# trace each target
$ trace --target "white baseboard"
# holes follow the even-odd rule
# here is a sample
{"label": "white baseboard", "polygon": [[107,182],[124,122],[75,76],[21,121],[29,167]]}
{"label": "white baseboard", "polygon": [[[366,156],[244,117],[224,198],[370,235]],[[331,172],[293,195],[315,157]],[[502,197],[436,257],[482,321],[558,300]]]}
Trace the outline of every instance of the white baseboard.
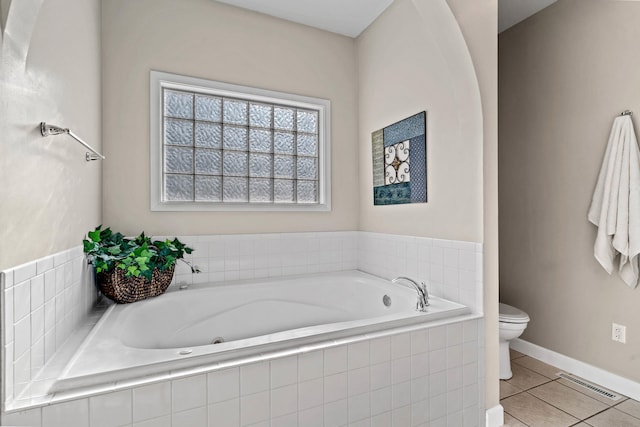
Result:
{"label": "white baseboard", "polygon": [[501,405],[497,405],[493,407],[486,410],[486,427],[501,427],[504,423],[504,410]]}
{"label": "white baseboard", "polygon": [[640,400],[640,384],[628,379],[553,351],[520,339],[511,340],[511,348],[524,354],[537,359],[583,378],[589,381],[636,400]]}

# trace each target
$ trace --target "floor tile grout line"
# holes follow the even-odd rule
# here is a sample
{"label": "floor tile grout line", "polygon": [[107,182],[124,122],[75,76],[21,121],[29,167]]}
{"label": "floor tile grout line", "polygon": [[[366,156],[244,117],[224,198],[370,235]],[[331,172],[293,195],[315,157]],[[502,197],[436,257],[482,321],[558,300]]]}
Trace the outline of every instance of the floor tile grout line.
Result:
{"label": "floor tile grout line", "polygon": [[[587,418],[581,420],[581,422],[585,422],[585,424],[587,420],[591,419],[596,416],[604,412],[611,410],[614,407],[609,407],[607,408],[602,410],[592,415]],[[590,423],[589,425],[591,425]]]}
{"label": "floor tile grout line", "polygon": [[583,421],[578,417],[576,416],[571,414],[564,410],[534,395],[526,391],[524,392],[531,396],[536,399],[551,406],[556,409],[557,409],[562,412],[577,420],[579,421],[577,422]]}
{"label": "floor tile grout line", "polygon": [[505,413],[506,413],[510,416],[523,424],[528,427],[530,427],[529,424],[526,423],[520,419],[510,413],[509,413],[505,411]]}
{"label": "floor tile grout line", "polygon": [[[592,397],[578,391],[561,383],[557,383],[560,385],[564,387],[568,388],[581,394],[588,398],[592,399],[596,402],[601,403],[604,405],[606,405],[605,403],[598,400]],[[607,406],[607,407],[599,411],[598,411],[586,418],[582,419],[583,420],[590,418],[600,413],[612,408],[614,406]],[[568,412],[554,405],[554,404],[543,399],[538,397],[538,398],[539,399],[562,411],[566,413]],[[581,418],[576,415],[572,414],[568,414],[576,418]],[[532,388],[528,390],[534,390],[532,389],[540,387],[543,385]],[[534,395],[534,397],[537,397],[537,396]],[[546,383],[544,384],[548,384],[550,383]]]}
{"label": "floor tile grout line", "polygon": [[551,380],[555,380],[557,378],[552,378],[547,375],[532,368],[523,365],[519,363],[517,363],[517,360],[526,358],[527,357],[536,361],[544,364],[558,370],[558,371],[562,371],[564,370],[555,367],[532,357],[530,356],[526,356],[525,354],[525,356],[514,359],[515,363],[520,367],[528,369],[542,376]]}
{"label": "floor tile grout line", "polygon": [[[618,402],[613,402],[610,404],[594,397],[582,391],[559,382],[562,377],[551,378],[535,369],[515,363],[521,368],[541,376],[549,380],[542,383],[525,389],[511,395],[500,398],[500,401],[525,393],[534,398],[542,402],[547,404],[577,420],[578,421],[570,426],[575,426],[584,423],[591,426],[587,421],[600,414],[615,408],[619,412],[640,421],[640,418],[617,407],[629,400],[636,401],[626,396],[622,395],[623,399]],[[606,406],[607,407],[593,414],[586,418],[578,417],[558,407],[553,404],[528,392],[539,387],[541,387],[557,380],[559,385],[566,387],[582,395]],[[520,354],[519,356],[510,358],[511,362],[528,356],[524,354]],[[516,420],[529,426],[517,417],[506,411],[504,412]],[[506,381],[512,388],[521,389],[511,383],[513,377]],[[556,366],[546,364],[554,369]],[[558,371],[569,372],[558,368]],[[539,361],[532,357],[530,358]]]}
{"label": "floor tile grout line", "polygon": [[[631,417],[640,421],[640,418],[633,415],[623,410],[616,408],[621,404],[625,402],[623,401],[624,402],[619,402],[615,404],[615,405],[608,408],[609,409],[616,409],[616,410],[625,414]],[[628,398],[627,400],[629,400]]]}

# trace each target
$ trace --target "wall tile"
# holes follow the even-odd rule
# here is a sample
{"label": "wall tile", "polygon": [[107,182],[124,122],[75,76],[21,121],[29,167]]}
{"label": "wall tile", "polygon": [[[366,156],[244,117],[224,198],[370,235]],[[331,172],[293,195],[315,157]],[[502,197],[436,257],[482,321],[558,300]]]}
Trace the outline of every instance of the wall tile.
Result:
{"label": "wall tile", "polygon": [[270,361],[271,377],[271,387],[276,388],[297,383],[298,373],[298,360],[297,356],[288,356],[290,357],[279,358]]}
{"label": "wall tile", "polygon": [[13,271],[14,279],[14,283],[20,283],[29,280],[36,275],[37,271],[37,262],[33,261],[19,266],[14,268]]}
{"label": "wall tile", "polygon": [[13,287],[14,283],[14,273],[12,269],[8,269],[10,270],[5,270],[1,272],[0,273],[0,277],[2,284],[2,288],[3,290],[7,290]]}
{"label": "wall tile", "polygon": [[31,330],[31,343],[32,345],[44,337],[44,325],[45,319],[44,308],[41,304],[39,307],[31,312],[31,320],[30,324]]}
{"label": "wall tile", "polygon": [[391,339],[388,337],[381,338],[370,340],[370,362],[372,365],[391,360]]}
{"label": "wall tile", "polygon": [[380,363],[375,365],[371,365],[370,370],[371,379],[370,380],[370,386],[371,390],[375,390],[384,387],[391,386],[391,362],[387,361],[387,362]]}
{"label": "wall tile", "polygon": [[413,378],[420,377],[428,375],[429,371],[429,357],[428,353],[420,353],[422,354],[411,355],[411,377]]}
{"label": "wall tile", "polygon": [[208,399],[208,403],[214,403],[236,398],[240,397],[240,391],[239,368],[235,367],[230,369],[219,370],[212,372],[207,375]]}
{"label": "wall tile", "polygon": [[299,383],[298,386],[298,404],[300,409],[302,410],[323,404],[323,378]]}
{"label": "wall tile", "polygon": [[370,391],[370,371],[369,366],[365,366],[367,367],[357,369],[349,370],[348,373],[348,395],[352,396],[364,393]]}
{"label": "wall tile", "polygon": [[458,367],[462,365],[462,345],[453,345],[447,347],[446,350],[447,368],[453,368]]}
{"label": "wall tile", "polygon": [[435,373],[430,375],[428,380],[429,390],[429,397],[434,397],[441,394],[445,393],[447,391],[446,384],[446,370],[441,372]]}
{"label": "wall tile", "polygon": [[393,335],[391,338],[391,358],[394,359],[402,358],[410,356],[411,352],[411,336],[407,333],[403,333],[405,334]]}
{"label": "wall tile", "polygon": [[392,392],[391,387],[386,387],[371,391],[370,396],[371,404],[370,402],[371,414],[373,416],[378,415],[391,410]]}
{"label": "wall tile", "polygon": [[324,422],[326,427],[334,427],[343,426],[348,423],[348,399],[343,399],[337,401],[328,403],[324,405]]}
{"label": "wall tile", "polygon": [[172,381],[172,412],[177,412],[204,406],[207,402],[207,379],[206,375],[199,375]]}
{"label": "wall tile", "polygon": [[270,408],[270,393],[267,391],[241,397],[240,409],[241,425],[245,426],[268,420]]}
{"label": "wall tile", "polygon": [[204,406],[180,412],[176,412],[172,414],[172,425],[177,426],[205,426],[207,423],[207,407]]}
{"label": "wall tile", "polygon": [[463,344],[462,349],[463,358],[462,359],[462,364],[465,365],[470,363],[477,362],[478,358],[478,346],[476,341],[470,341],[472,342],[467,342]]}
{"label": "wall tile", "polygon": [[31,311],[33,311],[38,308],[43,304],[44,300],[44,275],[40,274],[30,279]]}
{"label": "wall tile", "polygon": [[67,402],[45,406],[42,410],[42,427],[48,427],[82,426],[89,426],[89,403],[88,399],[80,399]]}
{"label": "wall tile", "polygon": [[298,411],[298,426],[313,427],[324,427],[324,408],[322,405],[302,411]]}
{"label": "wall tile", "polygon": [[133,427],[171,427],[172,419],[170,415],[165,416],[148,420],[137,422],[133,424]]}
{"label": "wall tile", "polygon": [[4,291],[4,305],[5,303],[2,326],[5,332],[5,344],[13,342],[14,338],[14,295],[14,290],[15,289],[11,288]]}
{"label": "wall tile", "polygon": [[432,351],[442,349],[446,346],[446,327],[442,326],[437,327],[429,329],[429,350]]}
{"label": "wall tile", "polygon": [[146,420],[171,414],[171,382],[162,382],[160,383],[134,388],[132,394],[133,420],[135,422]]}
{"label": "wall tile", "polygon": [[361,368],[369,365],[370,361],[370,345],[368,340],[348,345],[348,369],[352,370],[353,369]]}
{"label": "wall tile", "polygon": [[392,414],[390,411],[375,416],[371,418],[371,427],[387,427],[391,426],[392,422]]}
{"label": "wall tile", "polygon": [[425,376],[424,377],[412,378],[411,383],[411,397],[412,403],[417,402],[428,399],[429,395],[429,377]]}
{"label": "wall tile", "polygon": [[4,349],[4,359],[5,366],[2,372],[5,375],[2,379],[2,386],[4,389],[6,400],[10,400],[13,399],[14,393],[14,361],[13,356],[14,354],[13,343],[9,343]]}
{"label": "wall tile", "polygon": [[348,374],[345,372],[334,374],[334,375],[325,376],[324,381],[324,402],[330,402],[346,398],[348,395]]}
{"label": "wall tile", "polygon": [[55,296],[56,290],[56,274],[55,270],[49,270],[44,273],[44,287],[45,301],[49,301]]}
{"label": "wall tile", "polygon": [[410,425],[414,426],[426,424],[428,420],[428,402],[425,400],[421,400],[411,404],[411,423]]}
{"label": "wall tile", "polygon": [[391,362],[391,383],[396,384],[407,381],[411,378],[411,357],[405,357],[400,359],[396,359]]}
{"label": "wall tile", "polygon": [[391,427],[398,427],[410,425],[411,419],[411,409],[409,405],[399,408],[393,409],[392,414],[392,420]]}
{"label": "wall tile", "polygon": [[447,409],[446,406],[446,394],[440,394],[430,398],[429,403],[429,420],[432,422],[437,420],[446,416]]}
{"label": "wall tile", "polygon": [[298,369],[299,381],[302,382],[323,377],[323,368],[324,358],[323,351],[313,351],[298,355]]}
{"label": "wall tile", "polygon": [[35,378],[38,372],[44,365],[44,359],[45,355],[44,350],[44,339],[43,337],[31,346],[31,356],[30,360],[31,366],[31,378]]}
{"label": "wall tile", "polygon": [[298,394],[297,391],[297,384],[295,384],[271,390],[271,417],[273,418],[296,412],[298,408],[297,401]]}
{"label": "wall tile", "polygon": [[268,390],[270,387],[270,367],[269,362],[261,362],[242,366],[240,369],[240,392],[242,396]]}
{"label": "wall tile", "polygon": [[208,418],[209,420],[208,425],[211,427],[238,427],[240,424],[240,402],[239,398],[229,400],[212,404],[208,406]]}
{"label": "wall tile", "polygon": [[348,399],[348,417],[349,423],[351,423],[370,417],[370,395],[368,392],[360,395],[353,396]]}
{"label": "wall tile", "polygon": [[31,341],[30,335],[31,333],[31,316],[26,316],[19,321],[15,324],[14,333],[14,359],[17,360],[28,350],[30,349]]}
{"label": "wall tile", "polygon": [[132,390],[125,390],[123,391],[109,393],[92,397],[89,400],[90,427],[118,427],[132,422]]}
{"label": "wall tile", "polygon": [[423,330],[416,331],[411,333],[411,356],[419,353],[423,353],[428,351],[428,330],[422,329]]}
{"label": "wall tile", "polygon": [[334,374],[346,371],[348,367],[348,351],[347,347],[343,346],[339,346],[330,348],[324,350],[324,374],[325,376]]}
{"label": "wall tile", "polygon": [[400,408],[411,403],[411,381],[407,381],[402,383],[392,385],[392,409]]}
{"label": "wall tile", "polygon": [[458,389],[462,387],[463,383],[462,375],[463,375],[461,366],[456,368],[446,370],[447,382],[447,390],[453,390]]}
{"label": "wall tile", "polygon": [[290,414],[273,418],[271,418],[270,424],[267,424],[266,427],[298,427],[298,417],[297,413],[292,413]]}
{"label": "wall tile", "polygon": [[35,408],[27,410],[16,412],[8,414],[3,414],[1,418],[2,422],[0,423],[5,426],[27,426],[31,427],[36,426],[40,426],[42,422],[42,412],[41,408]]}
{"label": "wall tile", "polygon": [[22,319],[30,313],[31,304],[30,299],[30,281],[24,281],[14,285],[14,321],[18,321]]}

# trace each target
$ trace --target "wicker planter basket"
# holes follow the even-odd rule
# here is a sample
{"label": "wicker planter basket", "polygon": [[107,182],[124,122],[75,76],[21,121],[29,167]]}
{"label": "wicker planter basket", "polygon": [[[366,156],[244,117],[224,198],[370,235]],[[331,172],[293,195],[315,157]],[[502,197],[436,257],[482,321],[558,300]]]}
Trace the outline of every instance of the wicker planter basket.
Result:
{"label": "wicker planter basket", "polygon": [[102,294],[117,303],[131,303],[160,295],[165,292],[172,280],[174,272],[175,264],[168,269],[163,271],[155,269],[152,274],[152,280],[149,282],[145,277],[126,277],[126,273],[124,269],[116,268],[110,272],[97,273],[97,283]]}

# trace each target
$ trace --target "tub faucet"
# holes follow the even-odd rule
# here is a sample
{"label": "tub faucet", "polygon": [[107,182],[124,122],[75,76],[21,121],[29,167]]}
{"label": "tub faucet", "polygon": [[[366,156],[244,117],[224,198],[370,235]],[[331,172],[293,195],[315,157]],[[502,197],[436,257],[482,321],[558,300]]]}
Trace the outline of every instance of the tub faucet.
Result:
{"label": "tub faucet", "polygon": [[427,311],[427,306],[429,306],[429,296],[424,282],[419,284],[411,278],[400,276],[392,280],[391,283],[396,283],[401,280],[409,282],[415,289],[418,293],[418,299],[416,305],[416,310],[422,312]]}

